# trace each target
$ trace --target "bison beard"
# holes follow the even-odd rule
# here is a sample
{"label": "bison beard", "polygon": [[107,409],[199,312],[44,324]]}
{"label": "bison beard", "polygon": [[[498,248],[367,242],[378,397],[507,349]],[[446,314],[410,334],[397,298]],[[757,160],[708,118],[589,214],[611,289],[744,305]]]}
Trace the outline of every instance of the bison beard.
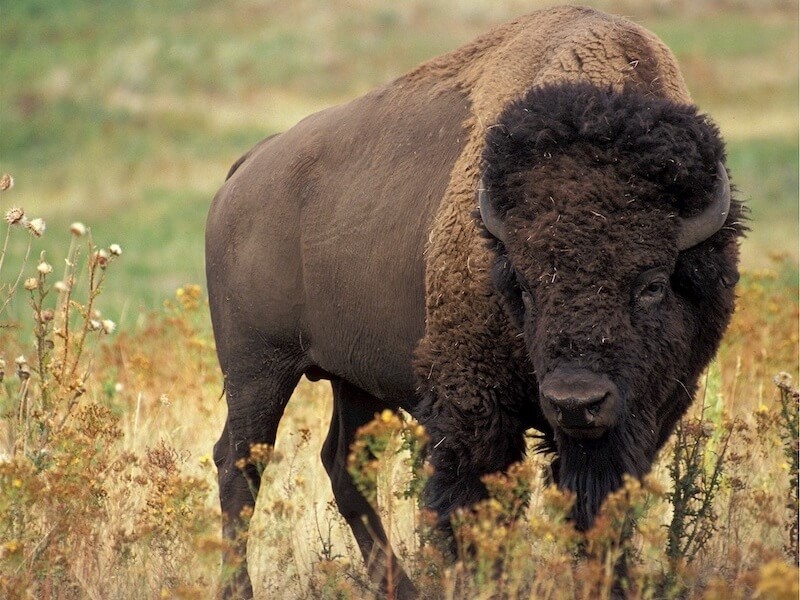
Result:
{"label": "bison beard", "polygon": [[565,441],[563,435],[556,436],[559,449],[559,458],[556,465],[554,476],[561,487],[575,494],[575,503],[570,516],[578,530],[586,530],[590,527],[604,500],[611,493],[621,487],[624,474],[640,477],[648,472],[652,458],[648,454],[654,453],[655,442],[651,433],[646,441],[641,438],[648,433],[640,427],[634,432],[631,427],[621,427],[610,431],[606,439],[578,443],[574,440]]}

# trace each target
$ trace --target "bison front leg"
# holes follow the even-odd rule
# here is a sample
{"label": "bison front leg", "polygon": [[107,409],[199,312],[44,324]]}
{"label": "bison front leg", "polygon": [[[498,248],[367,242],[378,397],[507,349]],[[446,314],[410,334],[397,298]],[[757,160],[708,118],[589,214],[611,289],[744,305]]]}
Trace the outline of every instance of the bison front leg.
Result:
{"label": "bison front leg", "polygon": [[481,416],[465,413],[459,405],[448,400],[438,400],[424,422],[429,438],[429,460],[434,470],[426,485],[424,496],[425,504],[437,513],[439,529],[445,534],[450,551],[455,555],[456,549],[450,519],[456,509],[469,507],[487,497],[487,490],[481,479],[484,475],[506,471],[509,466],[523,458],[525,453],[524,426],[502,407],[495,405],[489,413],[484,412]]}
{"label": "bison front leg", "polygon": [[370,395],[342,380],[333,380],[332,384],[334,403],[330,428],[321,453],[322,461],[329,475],[335,500],[340,512],[349,525],[358,544],[371,579],[380,585],[390,599],[406,600],[417,597],[416,589],[396,560],[383,526],[375,510],[357,488],[347,468],[348,457],[358,429],[373,419],[376,412],[389,407]]}
{"label": "bison front leg", "polygon": [[233,370],[226,372],[226,392],[228,403],[228,417],[222,434],[214,449],[214,459],[218,469],[219,493],[223,524],[223,535],[230,545],[223,557],[223,576],[226,581],[222,594],[224,598],[252,598],[253,592],[247,567],[246,552],[249,518],[254,508],[261,481],[259,469],[248,460],[253,446],[259,444],[274,446],[278,425],[293,390],[302,371],[289,361],[274,359],[261,364],[256,368],[241,371]]}
{"label": "bison front leg", "polygon": [[510,465],[521,460],[525,453],[524,431],[545,421],[531,399],[535,384],[528,374],[531,370],[524,347],[518,337],[505,330],[509,327],[502,317],[502,309],[498,306],[487,313],[476,313],[471,320],[458,324],[454,323],[436,328],[429,324],[430,330],[416,350],[415,370],[419,383],[420,401],[413,414],[425,427],[429,437],[428,458],[435,471],[428,481],[424,494],[426,505],[437,512],[439,527],[449,540],[450,551],[456,551],[449,518],[456,509],[470,506],[487,497],[487,490],[481,479],[484,475],[506,471]]}

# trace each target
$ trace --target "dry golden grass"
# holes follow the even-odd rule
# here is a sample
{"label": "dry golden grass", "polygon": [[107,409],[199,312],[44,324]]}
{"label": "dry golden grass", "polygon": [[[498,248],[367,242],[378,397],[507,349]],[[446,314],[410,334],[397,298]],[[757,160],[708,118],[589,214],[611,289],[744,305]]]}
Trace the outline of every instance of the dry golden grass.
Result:
{"label": "dry golden grass", "polygon": [[[9,254],[1,265],[26,285],[0,288],[0,301],[13,295],[30,303],[32,315],[0,329],[4,373],[0,387],[0,595],[10,598],[211,598],[220,585],[219,554],[227,545],[219,536],[215,473],[209,452],[223,425],[225,408],[204,296],[199,285],[185,285],[158,312],[141,315],[136,329],[119,332],[91,307],[102,286],[112,285],[117,262],[126,260],[119,247],[98,248],[77,224],[64,237],[70,263],[61,277],[44,257],[36,261]],[[614,565],[623,556],[628,564],[628,597],[749,598],[797,598],[797,394],[786,375],[776,387],[773,376],[782,370],[798,381],[797,290],[780,281],[781,258],[775,258],[775,269],[744,274],[738,310],[718,359],[709,370],[703,392],[645,483],[631,481],[610,499],[594,530],[583,539],[564,518],[572,499],[543,484],[544,457],[533,456],[506,475],[487,479],[493,498],[458,518],[459,562],[449,566],[430,540],[429,517],[418,510],[414,496],[424,472],[411,470],[420,434],[415,425],[388,412],[377,416],[359,442],[380,456],[369,464],[357,450],[351,466],[365,490],[373,490],[396,551],[426,598],[607,598],[614,585]],[[330,419],[331,400],[328,386],[302,381],[291,400],[264,478],[250,533],[251,572],[258,597],[307,598],[361,598],[373,592],[348,527],[338,515],[318,454]],[[8,228],[11,235],[35,237],[19,223]]]}

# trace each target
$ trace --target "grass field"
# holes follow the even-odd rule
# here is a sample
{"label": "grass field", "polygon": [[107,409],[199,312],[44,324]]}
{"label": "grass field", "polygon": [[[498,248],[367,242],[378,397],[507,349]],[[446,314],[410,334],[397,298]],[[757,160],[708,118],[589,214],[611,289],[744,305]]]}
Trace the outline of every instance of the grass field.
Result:
{"label": "grass field", "polygon": [[[4,48],[0,94],[0,157],[5,171],[16,174],[17,200],[31,211],[45,213],[54,230],[78,218],[90,224],[98,237],[113,239],[129,250],[119,290],[108,290],[109,304],[154,307],[181,282],[203,282],[202,230],[206,208],[230,165],[245,149],[266,135],[287,128],[308,113],[348,99],[398,75],[424,59],[458,46],[492,25],[524,11],[531,2],[410,2],[399,6],[377,2],[238,2],[232,7],[210,2],[107,2],[24,0],[4,7],[0,35]],[[770,251],[788,252],[797,265],[797,167],[797,15],[790,11],[651,11],[645,3],[628,2],[616,7],[660,34],[676,53],[697,102],[719,122],[727,138],[735,182],[752,209],[753,232],[743,248],[746,266],[766,267]]]}
{"label": "grass field", "polygon": [[[60,278],[64,258],[75,256],[75,305],[54,292],[42,298],[19,287],[0,318],[0,351],[5,364],[0,396],[0,596],[51,598],[211,597],[219,581],[215,471],[209,455],[226,415],[204,296],[203,233],[206,211],[230,164],[256,141],[323,107],[348,100],[507,19],[548,2],[474,0],[433,2],[244,0],[233,3],[192,0],[153,1],[19,0],[0,6],[0,171],[14,174],[16,187],[0,195],[0,211],[17,204],[48,223],[44,237],[35,239],[21,279],[44,277],[48,286]],[[420,517],[411,501],[397,499],[386,489],[405,485],[403,454],[387,458],[377,485],[404,562],[433,595],[445,597],[593,597],[604,584],[603,560],[615,552],[634,551],[638,597],[647,597],[667,575],[679,578],[688,597],[797,597],[791,542],[797,483],[795,400],[779,391],[771,379],[781,370],[798,379],[798,9],[793,2],[657,2],[585,2],[626,14],[659,34],[676,54],[696,102],[719,123],[727,141],[732,178],[752,211],[752,232],[744,243],[740,308],[683,436],[665,451],[647,491],[630,489],[628,501],[642,513],[634,550],[598,541],[598,554],[578,573],[570,567],[569,537],[557,518],[559,502],[535,477],[528,517],[502,544],[467,527],[464,539],[490,553],[503,551],[514,577],[492,582],[480,565],[444,573],[423,568],[438,563],[419,548]],[[261,497],[253,522],[252,575],[262,597],[359,598],[369,589],[348,528],[335,514],[329,484],[317,457],[330,415],[328,388],[303,381],[285,417],[276,449],[280,456],[266,474],[274,491]],[[673,490],[687,483],[669,473],[681,447],[702,449],[702,474],[721,461],[725,474],[711,494],[711,509],[698,523],[711,537],[694,555],[665,558],[667,529],[676,511]],[[99,249],[118,243],[124,252],[103,269],[82,260],[91,253],[84,235],[70,253],[69,224],[86,222]],[[14,234],[0,272],[0,307],[21,268],[29,236]],[[116,330],[107,336],[86,323],[112,319]],[[72,324],[70,337],[53,334],[60,318]],[[55,273],[36,271],[42,249]],[[56,370],[37,369],[44,350]],[[102,293],[93,299],[90,287],[103,275]],[[13,359],[25,354],[31,377]],[[720,450],[731,431],[727,454]]]}

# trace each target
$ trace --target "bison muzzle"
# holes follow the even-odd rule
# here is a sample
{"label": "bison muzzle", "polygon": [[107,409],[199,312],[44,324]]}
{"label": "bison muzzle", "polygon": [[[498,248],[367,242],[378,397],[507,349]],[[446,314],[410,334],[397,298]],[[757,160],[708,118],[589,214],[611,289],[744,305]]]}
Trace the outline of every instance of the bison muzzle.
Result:
{"label": "bison muzzle", "polygon": [[621,400],[618,388],[607,376],[582,369],[559,368],[543,376],[540,390],[542,411],[552,426],[562,428],[567,434],[577,438],[596,439],[600,437],[618,422],[621,415]]}

